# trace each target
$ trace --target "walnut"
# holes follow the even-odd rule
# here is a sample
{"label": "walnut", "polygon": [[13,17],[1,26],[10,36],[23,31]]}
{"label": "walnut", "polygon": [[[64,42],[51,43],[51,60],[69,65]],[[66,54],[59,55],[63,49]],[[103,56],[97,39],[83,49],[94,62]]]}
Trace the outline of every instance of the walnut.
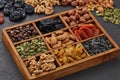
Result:
{"label": "walnut", "polygon": [[54,57],[52,55],[48,54],[45,60],[42,61],[41,59],[42,64],[43,63],[47,63],[56,61],[55,60]]}
{"label": "walnut", "polygon": [[45,71],[49,71],[55,69],[56,67],[54,63],[45,63],[41,65],[42,70]]}
{"label": "walnut", "polygon": [[32,75],[37,75],[43,72],[43,70],[34,70]]}
{"label": "walnut", "polygon": [[37,61],[33,60],[31,60],[30,63],[30,65],[36,65]]}
{"label": "walnut", "polygon": [[25,0],[25,3],[33,6],[34,8],[34,12],[37,13],[45,13],[47,15],[52,14],[54,11],[53,7],[56,5],[60,5],[59,0]]}
{"label": "walnut", "polygon": [[[32,57],[30,58],[26,61],[25,62],[26,66],[31,74],[32,75],[37,75],[45,71],[49,71],[55,69],[56,67],[55,63],[53,62],[55,61],[54,56],[53,56],[50,54],[42,54],[41,53],[40,58]],[[39,59],[39,60],[38,61],[38,59]]]}

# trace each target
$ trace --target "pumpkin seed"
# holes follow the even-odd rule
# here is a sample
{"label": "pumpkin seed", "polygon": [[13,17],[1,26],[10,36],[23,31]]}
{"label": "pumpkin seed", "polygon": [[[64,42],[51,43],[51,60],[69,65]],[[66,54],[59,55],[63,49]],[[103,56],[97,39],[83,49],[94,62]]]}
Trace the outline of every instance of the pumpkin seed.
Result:
{"label": "pumpkin seed", "polygon": [[45,44],[41,38],[37,38],[39,39],[34,39],[28,42],[25,42],[20,44],[16,46],[16,48],[18,52],[22,58],[27,58],[25,57],[36,55],[34,54],[42,53],[48,50]]}

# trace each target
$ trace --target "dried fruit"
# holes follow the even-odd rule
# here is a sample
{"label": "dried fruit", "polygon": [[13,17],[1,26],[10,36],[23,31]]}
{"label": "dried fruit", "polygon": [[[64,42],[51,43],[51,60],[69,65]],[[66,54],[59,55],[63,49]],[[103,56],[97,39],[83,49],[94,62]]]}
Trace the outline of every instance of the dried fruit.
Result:
{"label": "dried fruit", "polygon": [[105,51],[108,50],[112,49],[113,47],[113,46],[110,42],[106,36],[102,36],[95,38],[87,41],[83,43],[82,43],[85,48],[89,53],[90,55],[94,55]]}
{"label": "dried fruit", "polygon": [[78,25],[78,27],[76,27],[76,26],[72,28],[72,30],[75,35],[78,39],[79,40],[87,39],[87,38],[95,36],[100,34],[100,30],[96,28],[93,24],[86,24],[84,25]]}
{"label": "dried fruit", "polygon": [[42,20],[36,23],[37,25],[37,26],[41,32],[42,33],[44,34],[47,33],[57,30],[64,28],[64,26],[61,20],[58,18],[58,17],[53,19],[51,18],[43,20]]}
{"label": "dried fruit", "polygon": [[87,57],[87,54],[85,53],[81,44],[75,44],[77,45],[72,45],[65,47],[67,48],[62,48],[54,50],[54,52],[53,52],[61,64],[63,65],[74,62],[75,61],[77,61],[83,59]]}

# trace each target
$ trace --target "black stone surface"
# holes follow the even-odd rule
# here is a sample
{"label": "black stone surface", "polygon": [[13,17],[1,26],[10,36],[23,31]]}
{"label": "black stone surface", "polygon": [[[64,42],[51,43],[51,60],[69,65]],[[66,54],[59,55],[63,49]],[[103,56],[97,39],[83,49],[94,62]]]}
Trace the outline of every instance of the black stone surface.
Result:
{"label": "black stone surface", "polygon": [[[120,80],[120,55],[118,59],[115,59],[106,63],[104,63],[100,65],[84,70],[67,76],[59,79],[57,80]],[[13,59],[8,51],[8,50],[2,40],[1,33],[1,28],[6,27],[8,27],[13,25],[20,24],[18,23],[14,23],[8,20],[8,17],[5,17],[5,23],[1,25],[0,26],[0,80],[24,80],[15,63]],[[120,25],[118,26],[117,26],[113,24],[104,22],[101,17],[96,17],[98,20],[103,26],[106,30],[117,43],[120,47]],[[36,19],[45,16],[43,15],[38,15],[36,14],[31,16],[27,16],[27,18],[23,21],[20,23],[24,22]],[[56,13],[67,10],[73,8],[69,6],[67,7],[60,7],[56,6],[55,9],[55,13]],[[114,7],[119,7],[120,9],[120,0],[115,0],[115,4],[116,6]],[[94,15],[96,14],[93,11]]]}

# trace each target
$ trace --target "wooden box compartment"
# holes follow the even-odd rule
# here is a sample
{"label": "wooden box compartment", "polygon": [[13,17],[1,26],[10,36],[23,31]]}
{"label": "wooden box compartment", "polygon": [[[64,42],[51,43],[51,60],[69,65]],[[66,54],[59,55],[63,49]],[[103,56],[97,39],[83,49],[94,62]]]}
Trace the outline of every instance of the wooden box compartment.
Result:
{"label": "wooden box compartment", "polygon": [[[118,54],[120,50],[118,46],[105,30],[103,28],[93,15],[92,16],[91,12],[87,12],[90,18],[86,20],[93,20],[90,22],[81,22],[77,21],[77,23],[73,25],[69,25],[69,23],[65,20],[64,16],[68,16],[68,11],[66,11],[61,13],[46,17],[34,20],[20,24],[2,29],[2,38],[11,54],[18,67],[25,79],[26,80],[54,80],[61,77],[71,74],[78,71],[83,70],[88,68],[102,63],[113,59],[118,57]],[[101,38],[102,36],[106,36],[106,38],[112,46],[111,48],[104,51],[104,50],[93,55],[91,55],[89,51],[84,44],[85,43],[89,41],[97,38]],[[74,27],[77,27],[78,31],[83,30],[81,28],[86,26],[87,25],[88,27],[88,23],[91,24],[89,25],[94,24],[95,28],[100,31],[96,33],[93,33],[97,35],[91,35],[88,37],[82,36],[78,37],[78,33],[77,35],[75,30]],[[77,11],[80,9],[72,9],[74,10],[69,10],[72,11]],[[49,29],[47,30],[48,27],[52,27],[52,30]],[[52,18],[52,22],[50,22],[51,20]],[[59,24],[61,25],[56,25]],[[53,27],[56,26],[58,27]],[[47,28],[42,28],[45,27]],[[80,32],[79,33],[81,36]]]}

